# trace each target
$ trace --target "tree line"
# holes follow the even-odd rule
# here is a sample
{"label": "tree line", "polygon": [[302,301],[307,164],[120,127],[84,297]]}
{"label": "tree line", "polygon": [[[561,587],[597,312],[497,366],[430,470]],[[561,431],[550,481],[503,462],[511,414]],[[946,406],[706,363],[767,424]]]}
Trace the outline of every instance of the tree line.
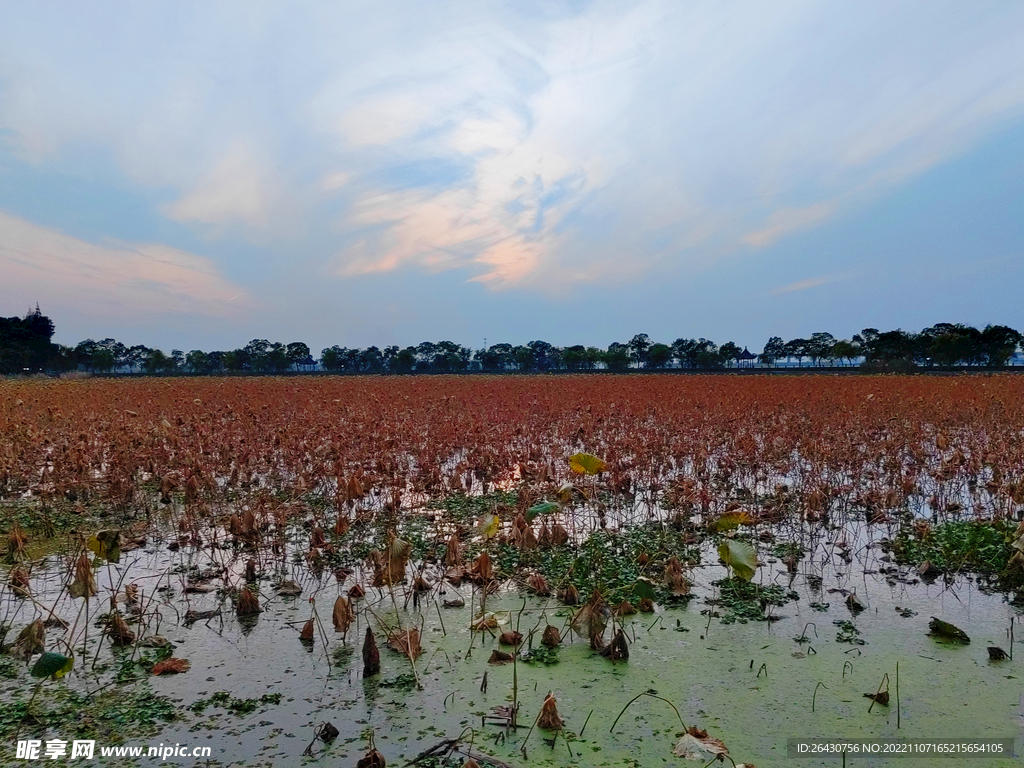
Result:
{"label": "tree line", "polygon": [[384,374],[463,372],[629,370],[695,369],[712,370],[738,366],[859,366],[867,370],[903,372],[919,368],[1004,367],[1019,348],[1024,336],[1008,326],[990,325],[981,330],[964,324],[940,323],[916,333],[868,328],[848,339],[837,339],[826,331],[787,341],[773,335],[757,355],[731,341],[719,345],[708,339],[680,338],[670,343],[655,342],[646,334],[637,334],[627,342],[614,342],[606,348],[580,345],[560,347],[538,339],[522,345],[501,343],[474,350],[451,341],[426,342],[413,346],[351,348],[334,345],[321,351],[319,360],[314,360],[308,345],[302,342],[281,343],[257,338],[238,349],[223,351],[173,350],[169,353],[142,345],[128,346],[112,338],[96,341],[89,338],[72,347],[51,343],[55,324],[37,308],[22,318],[0,318],[0,372],[63,371],[118,372],[160,374],[280,373],[319,370],[341,373]]}

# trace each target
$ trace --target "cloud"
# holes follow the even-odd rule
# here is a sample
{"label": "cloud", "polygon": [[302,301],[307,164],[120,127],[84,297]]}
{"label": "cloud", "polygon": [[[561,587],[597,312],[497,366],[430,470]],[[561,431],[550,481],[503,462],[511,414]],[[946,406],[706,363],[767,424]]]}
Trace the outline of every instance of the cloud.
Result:
{"label": "cloud", "polygon": [[764,228],[748,234],[743,241],[752,246],[763,247],[770,245],[782,237],[795,231],[803,229],[827,219],[838,209],[837,201],[826,201],[802,208],[786,208],[777,210],[768,216]]}
{"label": "cloud", "polygon": [[179,221],[193,221],[219,225],[242,222],[256,228],[263,227],[272,211],[273,197],[267,172],[254,156],[254,152],[240,140],[236,140],[228,149],[223,158],[183,197],[165,208],[166,214],[172,219]]}
{"label": "cloud", "polygon": [[1024,5],[996,3],[975,14],[962,14],[954,3],[824,5],[801,0],[754,8],[748,3],[609,2],[493,5],[447,0],[426,5],[409,1],[383,15],[375,3],[355,2],[298,15],[284,2],[251,3],[242,14],[227,5],[207,4],[176,15],[148,5],[119,20],[72,5],[52,24],[33,3],[13,6],[0,29],[0,132],[26,162],[58,164],[72,150],[112,159],[121,173],[145,189],[171,190],[163,215],[194,227],[213,240],[274,242],[285,259],[299,251],[329,262],[315,268],[342,278],[407,269],[455,271],[487,287],[551,291],[551,287],[638,279],[667,265],[691,274],[727,254],[765,247],[858,207],[1024,116],[1024,76],[1018,56],[1024,44]]}
{"label": "cloud", "polygon": [[169,314],[180,314],[219,318],[233,317],[252,307],[253,301],[245,290],[224,279],[208,259],[162,245],[120,243],[92,244],[0,211],[0,271],[4,276],[0,289],[0,300],[9,305],[37,301],[44,304],[57,303],[93,316],[143,318]]}
{"label": "cloud", "polygon": [[773,289],[769,294],[774,296],[781,295],[807,290],[831,283],[838,282],[848,279],[852,275],[846,274],[830,275],[800,280],[784,286]]}

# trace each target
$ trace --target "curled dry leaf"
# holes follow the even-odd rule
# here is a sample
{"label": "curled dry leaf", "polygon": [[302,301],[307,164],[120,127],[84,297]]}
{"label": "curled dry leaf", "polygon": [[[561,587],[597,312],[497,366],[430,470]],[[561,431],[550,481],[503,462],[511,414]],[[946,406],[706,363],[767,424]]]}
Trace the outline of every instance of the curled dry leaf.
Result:
{"label": "curled dry leaf", "polygon": [[560,630],[555,625],[547,625],[542,636],[541,643],[545,646],[551,648],[558,646],[561,642]]}
{"label": "curled dry leaf", "polygon": [[277,594],[284,597],[295,597],[301,595],[302,591],[302,587],[292,580],[285,580],[276,589]]}
{"label": "curled dry leaf", "polygon": [[471,623],[471,629],[478,630],[494,629],[498,627],[498,622],[494,614],[488,614],[486,615],[481,615]]}
{"label": "curled dry leaf", "polygon": [[16,596],[24,598],[30,596],[30,579],[28,571],[23,565],[19,565],[11,569],[10,578],[10,586],[12,591]]}
{"label": "curled dry leaf", "polygon": [[388,639],[388,644],[392,649],[413,660],[419,657],[422,653],[420,633],[418,629],[414,628],[401,629],[391,634]]}
{"label": "curled dry leaf", "polygon": [[517,631],[505,631],[499,637],[499,643],[505,645],[510,645],[515,646],[520,644],[523,638],[522,634]]}
{"label": "curled dry leaf", "polygon": [[97,586],[90,558],[83,552],[76,561],[74,572],[74,578],[69,588],[69,594],[73,597],[83,597],[87,599],[97,595]]}
{"label": "curled dry leaf", "polygon": [[708,736],[707,731],[691,726],[683,736],[677,741],[672,751],[674,755],[687,759],[709,762],[708,758],[709,754],[713,759],[721,756],[728,755],[728,750],[722,741]]}
{"label": "curled dry leaf", "polygon": [[45,643],[45,628],[42,619],[36,619],[22,630],[12,645],[11,653],[24,659],[27,663],[30,657],[43,652]]}
{"label": "curled dry leaf", "polygon": [[546,596],[550,595],[550,589],[544,576],[539,573],[532,573],[527,581],[527,585],[530,590],[531,591],[539,596]]}
{"label": "curled dry leaf", "polygon": [[128,626],[120,614],[114,612],[108,624],[107,631],[114,645],[129,645],[134,642],[136,635]]}
{"label": "curled dry leaf", "polygon": [[495,649],[490,656],[488,660],[488,664],[503,664],[512,662],[514,658],[512,654]]}
{"label": "curled dry leaf", "polygon": [[240,591],[236,611],[237,615],[241,616],[259,614],[262,610],[257,596],[250,587],[245,587]]}
{"label": "curled dry leaf", "polygon": [[567,605],[577,605],[580,601],[580,597],[578,591],[574,585],[571,582],[562,593],[562,601]]}
{"label": "curled dry leaf", "polygon": [[890,697],[888,690],[875,693],[864,693],[864,697],[871,699],[881,705],[888,706]]}
{"label": "curled dry leaf", "polygon": [[365,597],[365,589],[359,584],[355,584],[349,589],[348,593],[349,597],[353,599],[360,599]]}
{"label": "curled dry leaf", "polygon": [[380,657],[373,632],[370,627],[367,627],[362,648],[362,656],[364,665],[363,672],[363,677],[370,677],[380,673]]}
{"label": "curled dry leaf", "polygon": [[490,581],[493,575],[493,569],[490,556],[485,550],[477,558],[471,570],[471,574],[475,580],[485,583]]}
{"label": "curled dry leaf", "polygon": [[636,614],[636,609],[628,600],[624,600],[615,608],[615,615],[619,617]]}
{"label": "curled dry leaf", "polygon": [[172,657],[156,663],[150,672],[154,675],[181,673],[187,672],[190,668],[190,663],[188,660]]}
{"label": "curled dry leaf", "polygon": [[371,749],[366,755],[357,762],[356,768],[386,768],[386,763],[385,759],[381,753],[374,749]]}
{"label": "curled dry leaf", "polygon": [[335,602],[332,614],[332,618],[335,631],[345,634],[348,630],[355,618],[354,610],[349,600],[344,596],[339,596]]}
{"label": "curled dry leaf", "polygon": [[564,727],[564,723],[557,710],[556,700],[550,691],[545,698],[539,716],[537,723],[538,727],[547,730],[560,730]]}

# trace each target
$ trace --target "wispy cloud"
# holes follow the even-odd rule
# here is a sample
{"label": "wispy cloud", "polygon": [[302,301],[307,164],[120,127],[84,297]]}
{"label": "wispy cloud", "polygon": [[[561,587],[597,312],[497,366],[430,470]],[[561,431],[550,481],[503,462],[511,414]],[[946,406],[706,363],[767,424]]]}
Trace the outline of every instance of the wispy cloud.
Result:
{"label": "wispy cloud", "polygon": [[90,243],[0,211],[0,272],[5,276],[0,285],[0,300],[9,305],[19,306],[35,296],[85,314],[106,317],[147,317],[164,314],[183,314],[222,318],[234,316],[253,306],[253,301],[246,291],[223,278],[208,259],[158,244]]}
{"label": "wispy cloud", "polygon": [[825,5],[801,0],[761,7],[747,3],[609,2],[499,6],[446,0],[434,4],[401,3],[386,15],[373,3],[351,3],[302,15],[283,2],[251,3],[243,13],[212,3],[172,17],[149,5],[115,26],[91,8],[70,6],[59,21],[41,27],[34,3],[8,8],[0,33],[0,129],[26,161],[57,163],[68,148],[113,158],[122,174],[146,188],[172,191],[162,213],[226,243],[248,239],[276,242],[284,259],[303,251],[329,262],[317,268],[342,278],[407,269],[456,270],[487,287],[550,290],[550,286],[639,278],[658,265],[673,263],[684,275],[725,254],[769,246],[798,231],[816,227],[969,147],[987,133],[1024,113],[1024,5],[992,2],[965,16],[955,5],[904,3]]}
{"label": "wispy cloud", "polygon": [[806,279],[794,282],[785,286],[779,287],[770,291],[770,295],[777,296],[812,289],[824,285],[839,282],[850,278],[853,275],[847,274],[839,274],[837,275],[829,275]]}

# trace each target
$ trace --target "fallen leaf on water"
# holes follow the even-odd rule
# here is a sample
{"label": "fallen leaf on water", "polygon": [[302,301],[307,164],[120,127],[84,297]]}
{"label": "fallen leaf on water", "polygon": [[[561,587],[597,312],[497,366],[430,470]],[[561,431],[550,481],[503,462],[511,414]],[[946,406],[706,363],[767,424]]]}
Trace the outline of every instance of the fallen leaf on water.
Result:
{"label": "fallen leaf on water", "polygon": [[188,660],[171,657],[155,664],[152,669],[152,675],[158,675],[172,673],[180,673],[187,672],[190,668],[190,663]]}
{"label": "fallen leaf on water", "polygon": [[687,759],[709,762],[708,756],[712,755],[712,759],[721,755],[728,755],[728,750],[722,741],[708,736],[707,731],[691,726],[683,736],[677,741],[672,751],[674,755]]}
{"label": "fallen leaf on water", "polygon": [[418,658],[422,653],[420,634],[417,628],[398,630],[388,637],[388,644],[391,648],[412,659]]}

